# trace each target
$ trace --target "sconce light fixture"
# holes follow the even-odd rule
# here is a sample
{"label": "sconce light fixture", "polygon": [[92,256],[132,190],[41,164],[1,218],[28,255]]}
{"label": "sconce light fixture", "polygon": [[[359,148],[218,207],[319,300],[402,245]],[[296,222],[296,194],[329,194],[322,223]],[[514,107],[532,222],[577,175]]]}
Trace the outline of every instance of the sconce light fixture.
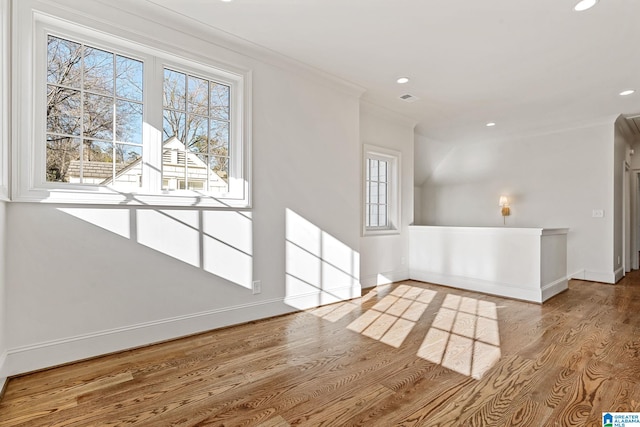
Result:
{"label": "sconce light fixture", "polygon": [[506,224],[506,216],[510,216],[510,210],[508,197],[506,196],[500,196],[499,202],[499,206],[501,206],[501,213],[503,217],[503,223]]}

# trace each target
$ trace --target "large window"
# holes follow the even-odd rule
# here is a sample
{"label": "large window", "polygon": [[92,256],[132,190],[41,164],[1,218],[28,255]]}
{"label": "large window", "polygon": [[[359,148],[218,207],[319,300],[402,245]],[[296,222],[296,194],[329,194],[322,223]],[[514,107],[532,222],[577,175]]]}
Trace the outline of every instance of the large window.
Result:
{"label": "large window", "polygon": [[400,209],[399,204],[399,183],[400,153],[388,149],[365,145],[364,150],[363,163],[364,173],[363,186],[364,200],[363,211],[364,235],[374,234],[397,233],[399,228]]}
{"label": "large window", "polygon": [[34,100],[31,112],[23,111],[19,126],[22,135],[30,136],[28,147],[19,149],[19,175],[16,200],[86,203],[129,203],[195,206],[246,207],[249,203],[250,72],[213,63],[210,58],[200,57],[198,61],[184,59],[174,52],[168,52],[60,21],[54,18],[36,13],[34,22],[36,31],[31,46],[35,53],[35,63],[21,62],[33,82],[21,74],[20,96]]}

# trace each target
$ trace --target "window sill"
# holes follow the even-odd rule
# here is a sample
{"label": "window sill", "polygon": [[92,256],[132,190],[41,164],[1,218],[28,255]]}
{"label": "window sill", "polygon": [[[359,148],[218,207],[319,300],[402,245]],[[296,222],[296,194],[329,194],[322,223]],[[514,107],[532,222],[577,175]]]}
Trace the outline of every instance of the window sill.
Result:
{"label": "window sill", "polygon": [[54,204],[79,204],[102,205],[149,206],[157,207],[162,206],[173,207],[238,208],[250,208],[251,206],[248,200],[243,198],[217,198],[207,194],[192,191],[169,192],[160,194],[126,193],[107,188],[99,188],[95,190],[73,190],[65,189],[31,190],[24,194],[18,195],[11,200],[17,202],[22,202]]}
{"label": "window sill", "polygon": [[399,229],[395,228],[387,228],[383,229],[365,229],[363,233],[363,237],[375,236],[390,235],[400,235],[401,233]]}

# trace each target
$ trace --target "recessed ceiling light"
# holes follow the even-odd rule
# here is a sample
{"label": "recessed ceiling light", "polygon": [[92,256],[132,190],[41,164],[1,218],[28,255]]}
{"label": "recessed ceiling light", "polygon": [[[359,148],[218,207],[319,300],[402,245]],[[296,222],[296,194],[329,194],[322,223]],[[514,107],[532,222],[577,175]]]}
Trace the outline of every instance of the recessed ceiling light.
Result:
{"label": "recessed ceiling light", "polygon": [[230,2],[233,0],[220,0],[223,2]]}
{"label": "recessed ceiling light", "polygon": [[625,90],[619,93],[620,96],[627,96],[632,94],[635,93],[635,90],[631,89],[627,90]]}
{"label": "recessed ceiling light", "polygon": [[405,77],[401,77],[397,79],[397,83],[401,84],[405,84],[405,83],[409,82],[409,78]]}
{"label": "recessed ceiling light", "polygon": [[490,122],[486,124],[486,127],[491,127],[496,126],[496,123],[494,122]]}
{"label": "recessed ceiling light", "polygon": [[577,11],[584,11],[589,9],[593,7],[599,1],[597,0],[581,0],[575,5],[574,10]]}

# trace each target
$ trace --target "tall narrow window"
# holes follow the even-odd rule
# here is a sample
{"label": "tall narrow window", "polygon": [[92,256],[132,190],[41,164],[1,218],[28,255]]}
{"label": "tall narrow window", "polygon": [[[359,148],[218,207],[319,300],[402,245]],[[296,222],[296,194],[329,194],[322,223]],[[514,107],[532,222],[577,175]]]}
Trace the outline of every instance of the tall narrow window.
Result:
{"label": "tall narrow window", "polygon": [[389,168],[389,163],[384,160],[380,160],[372,158],[367,158],[365,199],[366,221],[366,227],[370,228],[377,227],[388,227],[388,190],[389,178],[388,174]]}
{"label": "tall narrow window", "polygon": [[399,202],[400,189],[399,185],[400,153],[389,149],[364,145],[364,183],[363,188],[364,198],[363,214],[364,234],[396,233],[399,228],[400,209]]}
{"label": "tall narrow window", "polygon": [[143,77],[143,65],[140,61],[80,43],[49,35],[47,41],[47,53],[46,158],[46,181],[99,185],[113,185],[121,189],[134,190],[142,185],[142,181]]}

